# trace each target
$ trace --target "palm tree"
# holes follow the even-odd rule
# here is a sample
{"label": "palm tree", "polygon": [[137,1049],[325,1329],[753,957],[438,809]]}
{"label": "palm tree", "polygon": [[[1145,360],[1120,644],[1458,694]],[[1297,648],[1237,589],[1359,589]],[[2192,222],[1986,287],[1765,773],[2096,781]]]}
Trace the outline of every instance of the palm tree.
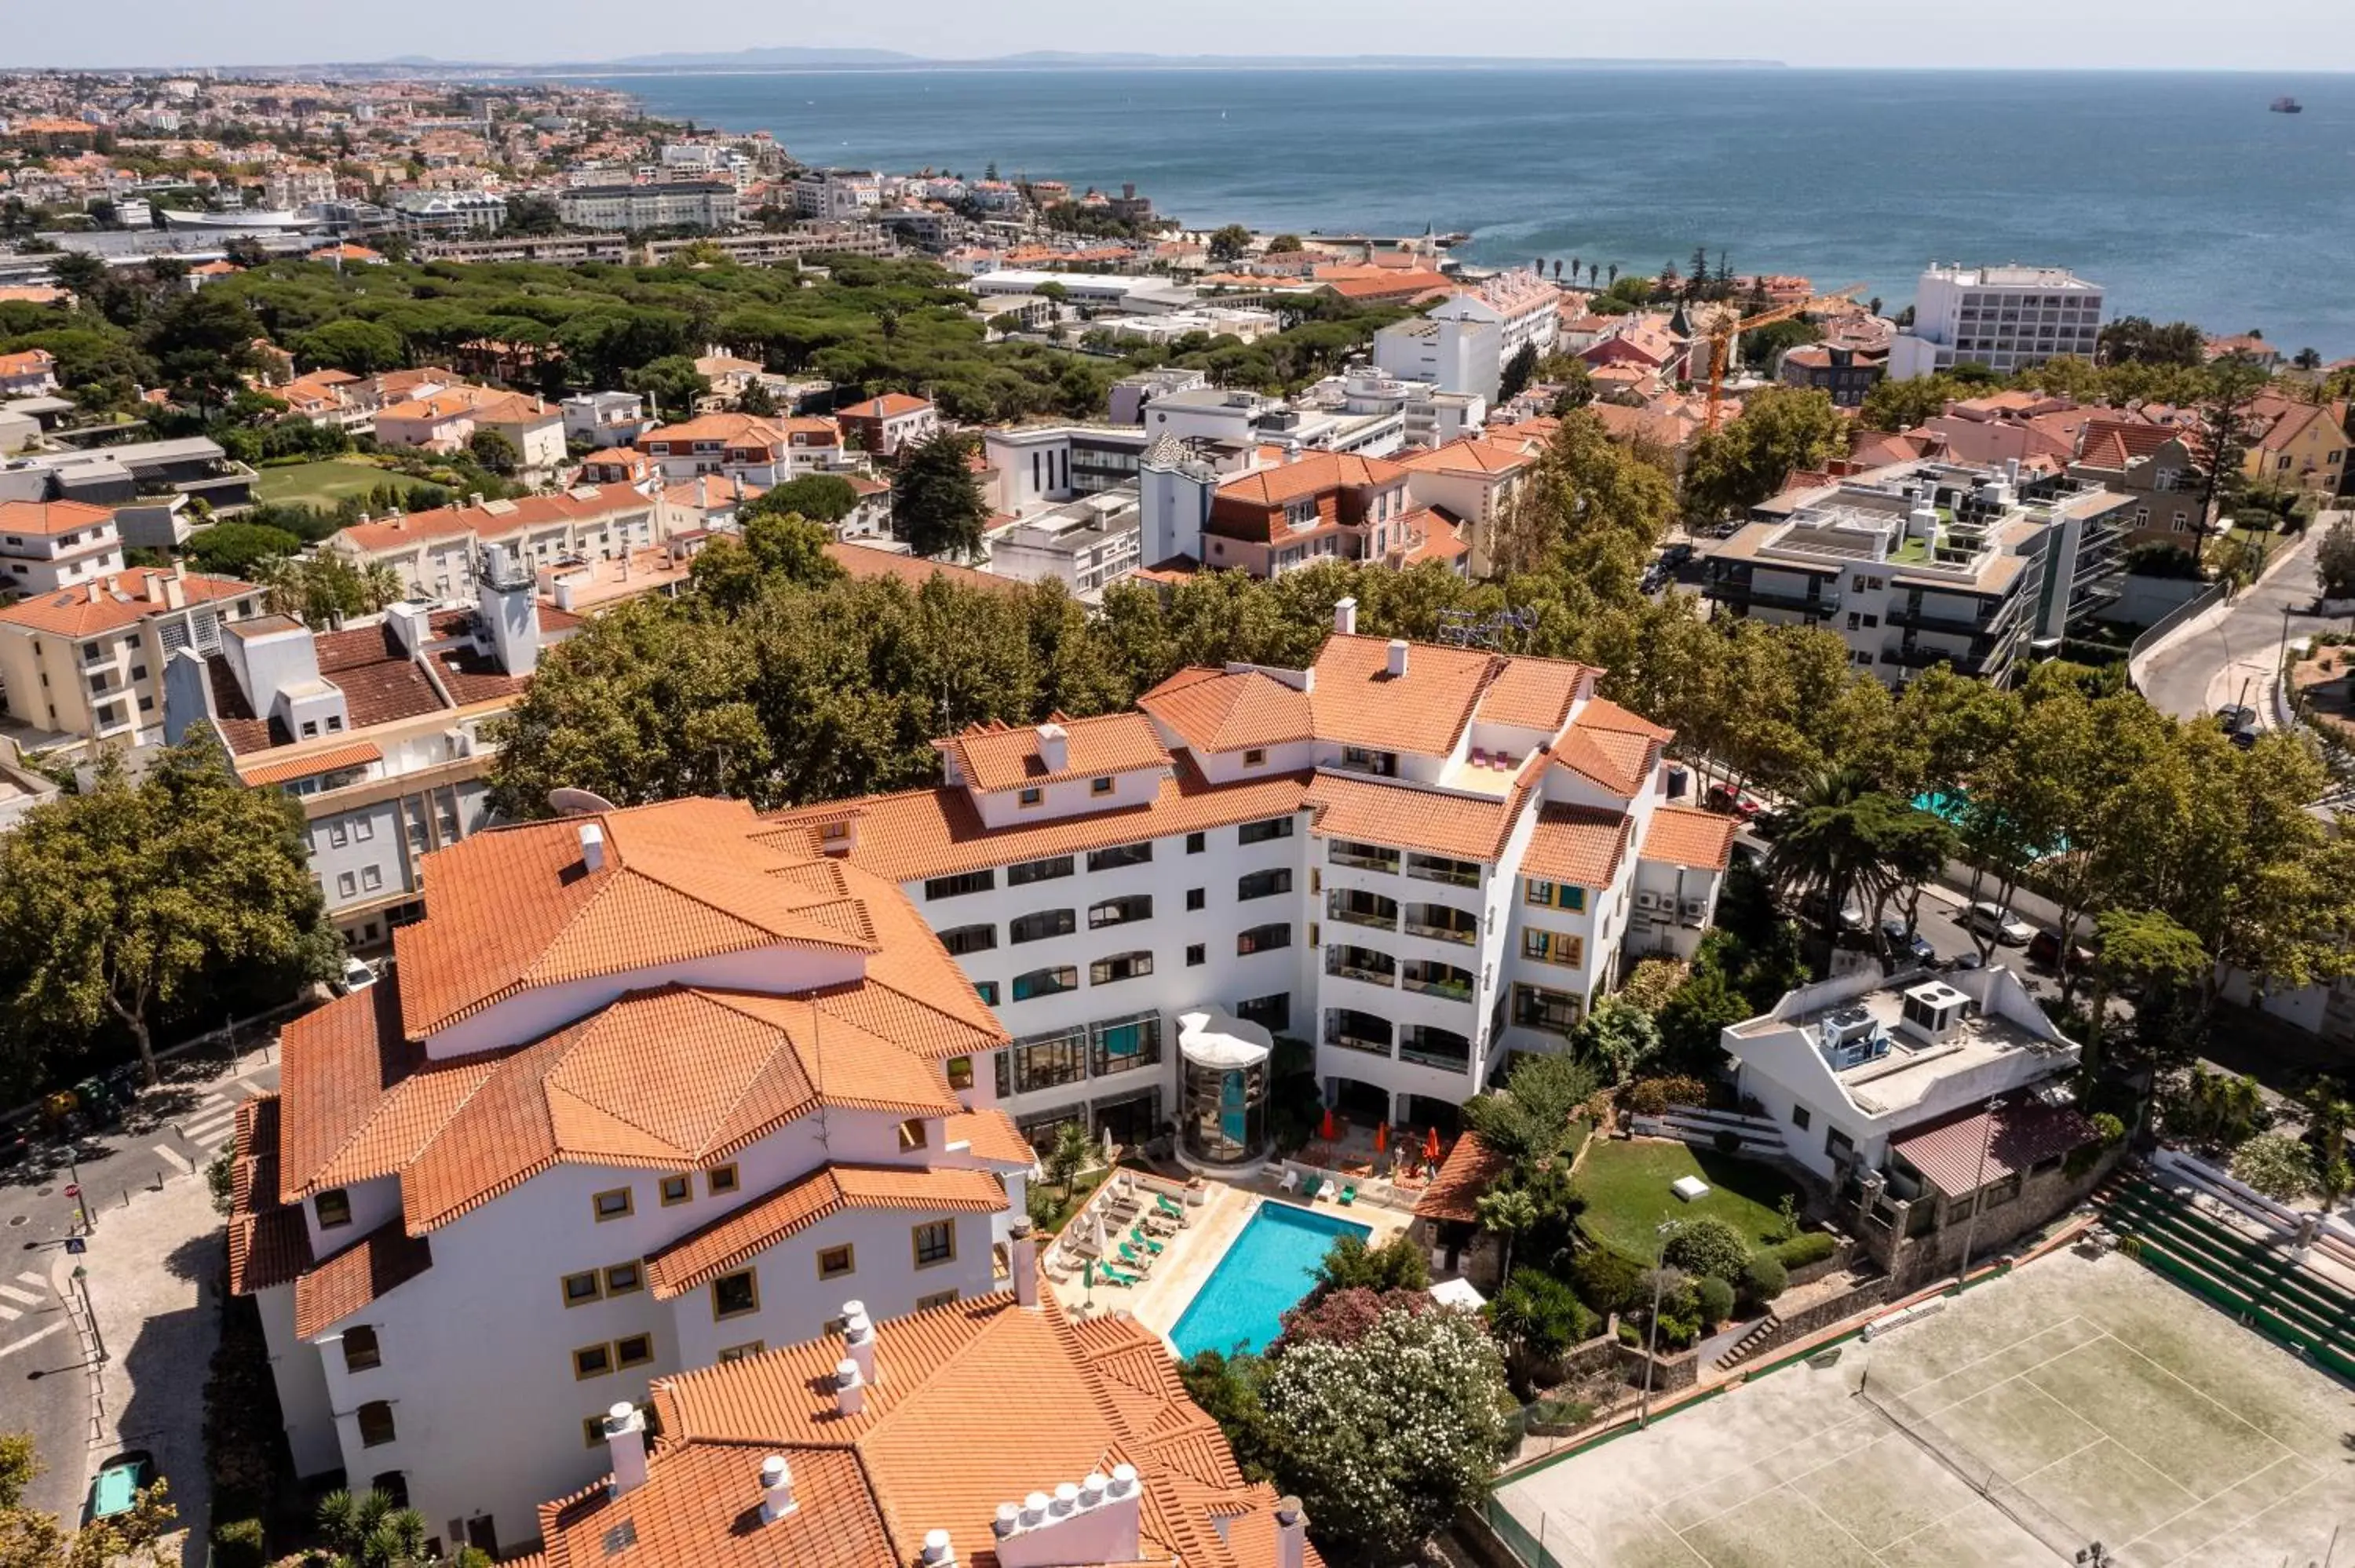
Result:
{"label": "palm tree", "polygon": [[336,1550],[337,1568],[422,1568],[434,1560],[426,1550],[427,1529],[423,1517],[412,1509],[397,1506],[392,1497],[376,1489],[356,1499],[350,1491],[338,1489],[322,1499],[317,1515],[321,1530]]}
{"label": "palm tree", "polygon": [[1765,859],[1764,869],[1769,882],[1787,895],[1820,895],[1824,901],[1823,935],[1828,949],[1838,944],[1842,911],[1852,900],[1862,907],[1876,907],[1895,882],[1890,864],[1890,841],[1896,813],[1912,809],[1876,790],[1872,778],[1859,768],[1823,769],[1806,782],[1794,805],[1786,810],[1782,832]]}
{"label": "palm tree", "polygon": [[1060,1183],[1066,1201],[1070,1198],[1078,1174],[1088,1165],[1095,1151],[1094,1143],[1082,1122],[1066,1122],[1060,1128],[1047,1161],[1049,1176]]}
{"label": "palm tree", "polygon": [[1497,1281],[1500,1288],[1510,1277],[1510,1263],[1515,1237],[1536,1225],[1540,1216],[1536,1201],[1530,1193],[1517,1187],[1488,1192],[1476,1200],[1476,1208],[1481,1226],[1499,1238],[1503,1255]]}

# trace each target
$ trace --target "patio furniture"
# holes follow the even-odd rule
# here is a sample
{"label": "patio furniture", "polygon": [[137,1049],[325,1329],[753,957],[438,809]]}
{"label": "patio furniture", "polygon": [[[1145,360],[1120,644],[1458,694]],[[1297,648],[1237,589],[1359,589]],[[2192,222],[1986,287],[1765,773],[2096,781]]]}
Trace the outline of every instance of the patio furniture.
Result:
{"label": "patio furniture", "polygon": [[1182,1224],[1186,1216],[1185,1206],[1166,1194],[1156,1194],[1156,1208]]}
{"label": "patio furniture", "polygon": [[1303,1179],[1300,1189],[1301,1194],[1305,1201],[1313,1203],[1324,1185],[1324,1178],[1319,1175],[1312,1173]]}
{"label": "patio furniture", "polygon": [[1347,1185],[1342,1188],[1337,1200],[1341,1206],[1352,1206],[1359,1192],[1355,1183]]}
{"label": "patio furniture", "polygon": [[1298,1173],[1289,1168],[1285,1168],[1276,1184],[1280,1192],[1288,1193],[1297,1190],[1300,1181]]}
{"label": "patio furniture", "polygon": [[1117,1247],[1118,1255],[1123,1264],[1133,1269],[1141,1277],[1149,1273],[1153,1260],[1147,1255],[1139,1253],[1124,1241]]}
{"label": "patio furniture", "polygon": [[1154,1256],[1159,1256],[1165,1249],[1165,1244],[1148,1237],[1140,1226],[1130,1230],[1128,1240],[1131,1245],[1142,1248]]}
{"label": "patio furniture", "polygon": [[1096,1267],[1096,1276],[1099,1280],[1108,1285],[1124,1288],[1133,1288],[1140,1282],[1137,1277],[1125,1274],[1107,1264],[1099,1264]]}

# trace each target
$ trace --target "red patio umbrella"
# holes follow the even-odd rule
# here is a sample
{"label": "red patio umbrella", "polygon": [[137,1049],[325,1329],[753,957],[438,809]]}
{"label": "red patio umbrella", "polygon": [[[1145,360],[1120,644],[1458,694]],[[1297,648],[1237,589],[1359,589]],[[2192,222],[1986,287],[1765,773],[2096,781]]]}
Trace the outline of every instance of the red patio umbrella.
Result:
{"label": "red patio umbrella", "polygon": [[1328,1142],[1333,1140],[1336,1137],[1335,1120],[1332,1109],[1328,1106],[1324,1111],[1321,1123],[1320,1135],[1322,1139]]}
{"label": "red patio umbrella", "polygon": [[1440,1137],[1434,1127],[1427,1128],[1423,1147],[1424,1157],[1428,1160],[1435,1160],[1440,1157],[1441,1150]]}
{"label": "red patio umbrella", "polygon": [[1388,1124],[1384,1122],[1377,1122],[1374,1145],[1377,1153],[1386,1152],[1388,1146]]}

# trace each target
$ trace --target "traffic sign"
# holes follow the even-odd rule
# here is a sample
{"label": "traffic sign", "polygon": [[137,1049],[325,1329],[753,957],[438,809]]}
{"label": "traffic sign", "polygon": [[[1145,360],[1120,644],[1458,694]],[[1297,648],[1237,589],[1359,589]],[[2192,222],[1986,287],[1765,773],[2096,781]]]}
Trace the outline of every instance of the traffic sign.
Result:
{"label": "traffic sign", "polygon": [[87,1239],[80,1236],[69,1236],[65,1239],[65,1252],[70,1255],[81,1255],[87,1252]]}
{"label": "traffic sign", "polygon": [[68,1184],[62,1190],[62,1194],[69,1198],[78,1198],[80,1194],[80,1187],[77,1184]]}

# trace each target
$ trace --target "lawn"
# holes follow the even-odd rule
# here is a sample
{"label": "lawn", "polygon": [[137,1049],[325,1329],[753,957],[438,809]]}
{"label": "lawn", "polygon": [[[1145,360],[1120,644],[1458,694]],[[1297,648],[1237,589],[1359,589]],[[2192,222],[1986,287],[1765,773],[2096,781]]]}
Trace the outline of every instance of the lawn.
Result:
{"label": "lawn", "polygon": [[252,488],[256,502],[281,504],[306,504],[327,510],[345,499],[368,493],[381,484],[391,483],[406,491],[421,485],[420,481],[367,464],[338,460],[330,460],[259,470]]}
{"label": "lawn", "polygon": [[[1589,1150],[1577,1176],[1576,1190],[1587,1203],[1579,1222],[1588,1237],[1637,1260],[1654,1258],[1660,1244],[1656,1229],[1663,1219],[1714,1216],[1731,1223],[1753,1245],[1762,1245],[1779,1224],[1778,1204],[1783,1194],[1799,1195],[1795,1185],[1769,1165],[1668,1140],[1603,1141]],[[1684,1202],[1670,1191],[1671,1182],[1691,1174],[1708,1183],[1711,1191],[1697,1202]]]}

